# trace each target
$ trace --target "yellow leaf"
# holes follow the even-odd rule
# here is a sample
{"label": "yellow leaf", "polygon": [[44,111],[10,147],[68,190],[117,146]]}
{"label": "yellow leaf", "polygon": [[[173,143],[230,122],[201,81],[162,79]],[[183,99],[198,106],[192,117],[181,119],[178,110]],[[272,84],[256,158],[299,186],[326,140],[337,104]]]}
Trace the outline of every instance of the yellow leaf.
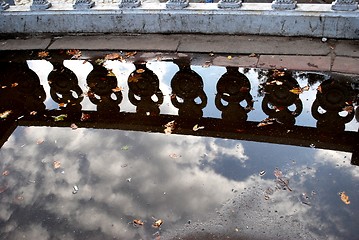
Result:
{"label": "yellow leaf", "polygon": [[227,59],[231,60],[232,58],[232,56],[227,56]]}
{"label": "yellow leaf", "polygon": [[346,195],[345,192],[341,192],[340,194],[339,192],[342,201],[346,204],[348,205],[349,203],[350,205],[349,196]]}
{"label": "yellow leaf", "polygon": [[298,95],[302,93],[303,92],[302,88],[298,87],[294,88],[290,90],[289,91],[293,93]]}
{"label": "yellow leaf", "polygon": [[156,228],[159,228],[163,223],[164,222],[160,219],[158,220],[156,220],[153,224],[152,226]]}
{"label": "yellow leaf", "polygon": [[115,76],[115,74],[111,71],[113,70],[109,70],[107,76]]}
{"label": "yellow leaf", "polygon": [[61,167],[61,162],[57,161],[54,161],[53,164],[54,169],[57,169]]}
{"label": "yellow leaf", "polygon": [[38,52],[38,57],[40,58],[44,58],[49,56],[49,52],[45,51],[42,51]]}

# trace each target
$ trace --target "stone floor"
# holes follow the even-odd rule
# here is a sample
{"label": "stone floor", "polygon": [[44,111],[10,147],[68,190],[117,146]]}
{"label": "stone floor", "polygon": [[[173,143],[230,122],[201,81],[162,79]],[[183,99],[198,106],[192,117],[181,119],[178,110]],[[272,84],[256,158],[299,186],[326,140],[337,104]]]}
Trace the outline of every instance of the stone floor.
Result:
{"label": "stone floor", "polygon": [[[81,36],[82,35],[70,36],[51,36],[47,35],[23,38],[7,39],[3,36],[0,40],[0,50],[20,50],[33,49],[44,50],[67,49],[94,50],[125,50],[168,52],[193,53],[221,53],[222,55],[215,58],[213,64],[222,65],[234,65],[242,67],[275,68],[284,68],[296,70],[319,71],[332,71],[353,74],[359,74],[359,40],[345,40],[310,38],[288,37],[253,36],[217,35],[183,34],[172,34],[168,35],[158,34],[141,34],[123,35],[109,34],[105,35],[101,35]],[[226,58],[228,54],[232,58]]]}

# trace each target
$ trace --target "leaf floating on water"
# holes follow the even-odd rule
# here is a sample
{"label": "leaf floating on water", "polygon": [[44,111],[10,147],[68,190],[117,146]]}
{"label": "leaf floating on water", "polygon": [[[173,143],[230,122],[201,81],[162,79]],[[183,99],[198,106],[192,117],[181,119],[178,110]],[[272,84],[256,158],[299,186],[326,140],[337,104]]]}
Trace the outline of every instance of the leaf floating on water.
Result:
{"label": "leaf floating on water", "polygon": [[116,75],[111,71],[113,70],[108,70],[108,72],[106,76],[110,76],[115,77]]}
{"label": "leaf floating on water", "polygon": [[122,56],[118,53],[110,53],[112,54],[108,54],[105,56],[105,60],[115,60],[120,58]]}
{"label": "leaf floating on water", "polygon": [[145,72],[145,69],[138,69],[137,68],[136,73],[139,73],[140,74]]}
{"label": "leaf floating on water", "polygon": [[90,119],[90,114],[82,113],[80,121],[88,121],[86,120]]}
{"label": "leaf floating on water", "polygon": [[182,156],[175,153],[172,153],[168,155],[170,156],[170,157],[174,159],[176,159]]}
{"label": "leaf floating on water", "polygon": [[257,127],[261,127],[273,124],[276,119],[272,118],[267,118],[263,120],[257,125]]}
{"label": "leaf floating on water", "polygon": [[53,168],[55,169],[59,169],[61,166],[61,162],[59,161],[54,161],[53,164]]}
{"label": "leaf floating on water", "polygon": [[129,147],[130,146],[126,145],[122,147],[121,146],[121,150],[127,151],[128,149],[129,151]]}
{"label": "leaf floating on water", "polygon": [[277,178],[283,177],[283,175],[282,171],[277,168],[274,170],[274,176]]}
{"label": "leaf floating on water", "polygon": [[197,131],[201,129],[204,129],[204,126],[198,126],[198,124],[197,124],[193,127],[193,131]]}
{"label": "leaf floating on water", "polygon": [[120,92],[124,89],[121,87],[117,87],[111,90],[114,92]]}
{"label": "leaf floating on water", "polygon": [[38,57],[41,58],[49,57],[49,52],[45,51],[41,51],[39,52],[38,53]]}
{"label": "leaf floating on water", "polygon": [[172,121],[171,121],[164,125],[165,128],[164,131],[166,135],[171,134],[174,129],[175,129],[175,126],[176,124],[174,120]]}
{"label": "leaf floating on water", "polygon": [[71,50],[67,50],[66,53],[67,54],[72,56],[72,58],[76,58],[76,59],[80,58],[82,54],[80,50],[77,50],[73,49]]}
{"label": "leaf floating on water", "polygon": [[125,53],[125,57],[128,58],[136,55],[138,53],[135,51],[133,52],[127,52]]}
{"label": "leaf floating on water", "polygon": [[155,228],[159,228],[163,223],[164,222],[160,219],[158,220],[156,220],[153,224],[152,226]]}
{"label": "leaf floating on water", "polygon": [[134,219],[133,222],[134,225],[137,226],[143,226],[144,224],[144,222],[142,220],[138,219]]}
{"label": "leaf floating on water", "polygon": [[2,119],[6,119],[12,112],[12,110],[6,110],[8,111],[4,111],[3,113],[0,113],[0,118]]}
{"label": "leaf floating on water", "polygon": [[341,199],[344,203],[348,205],[349,203],[350,205],[349,196],[344,192],[340,192],[339,194],[341,198]]}
{"label": "leaf floating on water", "polygon": [[61,121],[65,120],[66,117],[67,119],[67,114],[62,114],[58,116],[52,116],[54,119],[54,121]]}
{"label": "leaf floating on water", "polygon": [[292,92],[291,93],[299,95],[300,94],[303,92],[302,89],[303,88],[297,87],[295,88],[294,88],[288,91]]}
{"label": "leaf floating on water", "polygon": [[352,113],[354,111],[354,107],[352,106],[346,106],[341,110],[348,112],[348,113]]}

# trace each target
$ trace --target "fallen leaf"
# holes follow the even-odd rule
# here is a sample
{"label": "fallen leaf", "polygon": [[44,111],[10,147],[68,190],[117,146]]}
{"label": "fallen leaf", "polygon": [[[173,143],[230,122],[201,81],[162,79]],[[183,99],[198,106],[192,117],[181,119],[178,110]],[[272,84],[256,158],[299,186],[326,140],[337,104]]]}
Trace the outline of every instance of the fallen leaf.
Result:
{"label": "fallen leaf", "polygon": [[209,56],[214,56],[214,54],[215,53],[211,52],[210,51]]}
{"label": "fallen leaf", "polygon": [[310,88],[308,84],[307,86],[306,86],[302,88],[302,92],[307,91],[309,91]]}
{"label": "fallen leaf", "polygon": [[41,139],[37,140],[36,144],[39,145],[43,143],[44,143],[45,140],[44,139]]}
{"label": "fallen leaf", "polygon": [[171,121],[164,125],[165,128],[164,131],[166,135],[171,134],[172,132],[175,128],[175,124],[176,124],[174,120],[172,121]]}
{"label": "fallen leaf", "polygon": [[258,56],[254,53],[252,53],[248,56],[251,57],[255,57]]}
{"label": "fallen leaf", "polygon": [[140,74],[145,72],[145,69],[138,69],[137,68],[136,73],[139,73]]}
{"label": "fallen leaf", "polygon": [[352,113],[354,111],[354,107],[352,106],[346,106],[341,110],[346,111],[349,113]]}
{"label": "fallen leaf", "polygon": [[38,52],[38,57],[40,58],[44,58],[49,56],[49,52],[45,51],[42,51]]}
{"label": "fallen leaf", "polygon": [[31,113],[30,111],[30,115],[34,116],[35,115],[38,113],[36,111],[32,111]]}
{"label": "fallen leaf", "polygon": [[2,113],[0,113],[0,118],[3,119],[7,118],[12,112],[12,110],[8,110]]}
{"label": "fallen leaf", "polygon": [[155,228],[159,228],[163,223],[164,222],[160,219],[158,220],[156,220],[153,224],[152,226]]}
{"label": "fallen leaf", "polygon": [[67,49],[66,54],[74,56],[71,58],[80,58],[82,54],[80,50],[76,50],[74,49],[72,50],[68,50]]}
{"label": "fallen leaf", "polygon": [[90,114],[82,113],[80,121],[88,121],[86,120],[90,119]]}
{"label": "fallen leaf", "polygon": [[72,130],[75,130],[79,127],[74,123],[72,123],[70,126]]}
{"label": "fallen leaf", "polygon": [[298,95],[302,93],[303,92],[302,88],[298,87],[294,88],[290,90],[289,91],[293,93]]}
{"label": "fallen leaf", "polygon": [[227,56],[227,59],[230,60],[232,59],[232,56]]}
{"label": "fallen leaf", "polygon": [[67,106],[66,105],[65,103],[60,103],[58,104],[60,108],[63,107]]}
{"label": "fallen leaf", "polygon": [[129,78],[128,81],[129,82],[134,82],[135,83],[139,81],[139,77],[141,77],[132,73]]}
{"label": "fallen leaf", "polygon": [[193,131],[197,131],[201,129],[204,129],[204,126],[198,126],[198,124],[197,124],[193,127]]}
{"label": "fallen leaf", "polygon": [[2,175],[4,176],[8,176],[10,172],[8,170],[4,170],[6,171],[3,171]]}
{"label": "fallen leaf", "polygon": [[282,171],[277,168],[274,170],[274,175],[277,179],[278,178],[283,176]]}
{"label": "fallen leaf", "polygon": [[106,76],[117,76],[111,71],[113,70],[109,70]]}
{"label": "fallen leaf", "polygon": [[13,88],[18,86],[18,83],[12,83],[11,86]]}
{"label": "fallen leaf", "polygon": [[322,93],[322,87],[320,86],[318,86],[317,91],[321,93]]}
{"label": "fallen leaf", "polygon": [[257,127],[261,127],[273,124],[276,119],[272,118],[267,118],[263,120],[257,125]]}
{"label": "fallen leaf", "polygon": [[128,145],[124,145],[126,146],[121,147],[121,150],[125,150],[123,151],[129,150],[129,146]]}
{"label": "fallen leaf", "polygon": [[118,53],[110,53],[112,54],[108,54],[105,56],[105,60],[114,60],[119,58],[122,56]]}
{"label": "fallen leaf", "polygon": [[349,203],[350,205],[349,196],[346,195],[345,192],[340,192],[339,194],[341,198],[341,199],[344,203],[348,205]]}
{"label": "fallen leaf", "polygon": [[102,65],[107,61],[104,59],[96,59],[95,62],[97,65]]}
{"label": "fallen leaf", "polygon": [[61,166],[61,162],[59,161],[54,161],[53,164],[53,168],[55,169],[59,169]]}
{"label": "fallen leaf", "polygon": [[170,156],[170,157],[174,159],[176,159],[182,156],[175,153],[172,153],[168,155]]}
{"label": "fallen leaf", "polygon": [[126,58],[131,57],[137,54],[136,50],[135,52],[127,52],[125,53],[125,57],[128,57]]}
{"label": "fallen leaf", "polygon": [[117,87],[111,90],[114,92],[120,92],[124,89],[121,87]]}
{"label": "fallen leaf", "polygon": [[62,114],[58,116],[52,116],[54,119],[54,121],[61,121],[65,120],[66,117],[67,119],[67,114]]}
{"label": "fallen leaf", "polygon": [[134,226],[135,225],[141,226],[145,223],[139,219],[134,219],[133,222]]}

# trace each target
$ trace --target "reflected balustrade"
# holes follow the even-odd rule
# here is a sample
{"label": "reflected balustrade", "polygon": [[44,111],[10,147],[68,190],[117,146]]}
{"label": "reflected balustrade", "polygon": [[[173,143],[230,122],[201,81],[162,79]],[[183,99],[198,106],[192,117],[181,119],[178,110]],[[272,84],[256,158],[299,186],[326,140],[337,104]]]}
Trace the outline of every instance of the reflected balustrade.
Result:
{"label": "reflected balustrade", "polygon": [[[311,72],[307,86],[301,87],[293,71],[278,69],[255,69],[258,73],[256,94],[253,89],[253,83],[248,78],[248,69],[241,69],[235,66],[227,66],[224,73],[216,80],[215,89],[216,90],[213,104],[220,113],[220,118],[204,116],[203,111],[207,106],[210,93],[206,93],[204,85],[214,79],[206,79],[193,69],[190,58],[179,58],[172,61],[178,69],[172,77],[166,81],[170,83],[171,95],[164,95],[159,76],[147,66],[148,61],[135,59],[132,63],[134,69],[127,77],[126,81],[128,92],[128,102],[124,102],[123,89],[118,79],[111,69],[107,68],[105,62],[91,62],[92,69],[86,77],[86,93],[79,85],[78,76],[57,58],[47,60],[53,67],[47,78],[47,83],[41,82],[39,76],[29,68],[26,61],[1,62],[0,79],[0,93],[1,133],[5,136],[12,123],[30,125],[69,126],[69,123],[75,123],[80,127],[121,128],[134,130],[163,132],[163,127],[167,122],[175,121],[178,134],[194,134],[287,144],[308,146],[312,141],[319,147],[344,150],[354,152],[358,150],[358,132],[346,131],[344,126],[358,116],[358,84],[345,78],[332,75],[322,78]],[[303,111],[303,102],[302,95],[315,81],[318,85],[315,98],[311,105],[311,116]],[[317,128],[296,125],[296,117],[305,114],[316,121]],[[166,98],[178,112],[178,114],[161,113],[161,106]],[[261,121],[249,121],[248,114],[259,111],[267,117]],[[59,106],[54,109],[46,108],[46,87],[51,99]],[[83,110],[82,104],[86,98],[95,106],[95,111]],[[122,104],[132,104],[136,109],[134,113],[121,111]],[[261,103],[253,101],[253,94],[262,95]],[[203,67],[203,69],[211,75],[212,67]],[[358,164],[356,152],[351,163]],[[195,125],[205,127],[200,130],[191,128]]]}

